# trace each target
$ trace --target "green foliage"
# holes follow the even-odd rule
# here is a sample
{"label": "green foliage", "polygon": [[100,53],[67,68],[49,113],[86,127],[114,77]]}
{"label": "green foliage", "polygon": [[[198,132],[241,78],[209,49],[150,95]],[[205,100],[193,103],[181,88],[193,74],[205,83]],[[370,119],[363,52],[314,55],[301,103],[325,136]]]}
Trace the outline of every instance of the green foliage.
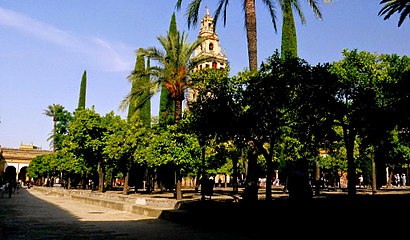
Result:
{"label": "green foliage", "polygon": [[[240,111],[237,104],[234,101],[234,96],[238,91],[239,85],[235,85],[228,77],[229,69],[205,69],[192,74],[192,81],[195,85],[191,90],[196,96],[194,101],[189,101],[189,110],[186,117],[189,119],[189,124],[188,128],[198,136],[203,146],[207,141],[216,137],[227,139],[231,139],[232,130],[230,129],[235,118],[236,111]],[[222,115],[224,118],[220,119]]]}
{"label": "green foliage", "polygon": [[52,161],[51,157],[47,155],[40,155],[42,156],[37,156],[35,157],[27,168],[28,177],[29,176],[33,178],[44,177],[45,177],[52,171],[51,164],[50,164]]}
{"label": "green foliage", "polygon": [[186,174],[198,168],[200,160],[200,147],[198,142],[194,135],[190,134],[184,133],[174,125],[172,125],[167,128],[152,129],[149,136],[148,135],[145,141],[146,145],[140,148],[135,152],[134,157],[138,163],[142,163],[151,168],[157,168],[160,166],[171,164],[180,168],[182,172]]}
{"label": "green foliage", "polygon": [[[295,21],[293,11],[295,10],[300,19],[302,24],[304,25],[306,24],[306,20],[299,2],[290,0],[286,0],[281,2],[281,6],[283,18],[282,27],[282,36],[281,53],[283,59],[290,58],[297,58],[298,56],[297,35]],[[320,19],[323,17],[319,9],[316,1],[312,1],[308,0],[307,2],[317,18]],[[323,2],[327,3],[332,2],[331,0],[326,0]]]}
{"label": "green foliage", "polygon": [[103,144],[102,141],[103,135],[105,131],[100,115],[93,109],[80,109],[75,112],[73,119],[68,126],[68,133],[63,142],[63,152],[66,157],[73,157],[73,159],[66,158],[71,162],[67,163],[69,167],[68,171],[70,172],[81,173],[85,171],[90,171],[91,169],[95,169],[98,161],[102,161],[102,156],[101,156]]}
{"label": "green foliage", "polygon": [[82,76],[82,78],[80,88],[79,98],[78,105],[78,109],[84,109],[86,105],[86,93],[87,77],[87,73],[85,69]]}
{"label": "green foliage", "polygon": [[140,121],[133,121],[129,122],[116,118],[112,123],[111,131],[106,134],[104,138],[105,146],[103,152],[111,162],[111,166],[116,170],[113,172],[120,172],[125,174],[126,172],[136,160],[134,159],[134,155],[136,151],[140,148],[144,140],[146,140],[148,129],[144,128],[144,124]]}
{"label": "green foliage", "polygon": [[[169,90],[166,87],[164,82],[161,88],[160,98],[159,113],[159,122],[160,126],[164,127],[166,126],[174,123],[175,111],[175,101],[171,99]],[[176,20],[175,13],[173,13],[170,24],[168,34],[170,36],[176,36],[178,33]]]}
{"label": "green foliage", "polygon": [[52,146],[54,151],[61,149],[62,145],[62,140],[64,136],[67,132],[67,126],[71,119],[71,113],[64,109],[64,107],[58,104],[49,105],[49,106],[44,112],[45,115],[53,118],[53,130],[48,139],[46,139],[50,141],[50,146]]}
{"label": "green foliage", "polygon": [[[134,72],[144,72],[145,70],[145,64],[144,57],[140,54],[138,53],[142,50],[140,48],[137,53],[136,61],[135,65]],[[134,101],[134,99],[132,99],[129,104],[128,107],[128,113],[127,118],[129,122],[131,118],[135,112],[136,108],[140,105],[140,102],[138,101]],[[137,91],[139,82],[138,83],[139,78],[135,78],[135,80],[131,82],[132,86],[131,87],[131,93],[135,93]]]}
{"label": "green foliage", "polygon": [[[131,93],[127,96],[129,97],[126,103],[128,103],[128,114],[127,118],[129,122],[134,118],[138,119],[144,122],[145,126],[148,127],[151,125],[151,95],[149,87],[150,85],[150,78],[149,74],[145,74],[146,70],[145,67],[145,58],[142,53],[144,51],[141,47],[137,52],[137,56],[136,61],[135,68],[132,74],[128,77],[132,84]],[[149,58],[148,60],[148,69],[149,67]],[[145,86],[142,89],[141,86]]]}
{"label": "green foliage", "polygon": [[168,125],[172,124],[176,121],[174,120],[175,114],[175,101],[171,99],[169,91],[167,89],[164,84],[161,88],[160,98],[159,113],[159,122],[160,126],[164,127]]}
{"label": "green foliage", "polygon": [[[168,97],[175,102],[175,110],[174,119],[176,124],[181,119],[182,115],[182,102],[185,98],[186,91],[191,85],[189,75],[192,69],[200,63],[208,60],[212,57],[196,57],[192,58],[193,53],[200,45],[204,40],[202,39],[198,39],[192,43],[187,43],[188,36],[183,32],[179,33],[168,32],[168,36],[159,36],[158,39],[162,46],[164,51],[158,49],[154,47],[145,49],[144,55],[157,62],[157,66],[150,67],[146,73],[152,76],[152,81],[149,89],[153,90],[153,93],[164,87],[169,91]],[[163,126],[162,117],[160,114],[159,119],[160,126]],[[163,109],[167,107],[162,103]],[[141,86],[145,88],[147,86]]]}
{"label": "green foliage", "polygon": [[295,22],[293,14],[292,6],[291,5],[291,1],[286,0],[284,3],[282,12],[283,16],[282,31],[282,41],[281,48],[282,58],[294,58],[298,56],[298,49],[297,44],[296,29]]}

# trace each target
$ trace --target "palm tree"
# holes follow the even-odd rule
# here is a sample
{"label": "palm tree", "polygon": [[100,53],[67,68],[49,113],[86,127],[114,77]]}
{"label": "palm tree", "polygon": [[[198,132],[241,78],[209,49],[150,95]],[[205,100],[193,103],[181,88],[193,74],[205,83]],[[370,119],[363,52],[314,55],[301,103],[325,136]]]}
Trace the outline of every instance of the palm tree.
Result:
{"label": "palm tree", "polygon": [[[243,8],[245,15],[245,25],[247,36],[248,54],[249,70],[258,70],[257,53],[257,36],[256,13],[255,0],[243,0]],[[188,29],[191,25],[195,26],[198,21],[198,14],[200,6],[202,0],[193,0],[189,3],[187,12],[188,22]],[[220,0],[214,17],[215,27],[222,10],[224,25],[226,25],[226,13],[229,0]],[[263,0],[263,2],[267,7],[270,13],[273,25],[276,33],[276,15],[273,3],[273,1],[269,0]],[[177,10],[181,8],[182,0],[178,0],[176,6]]]}
{"label": "palm tree", "polygon": [[169,97],[175,101],[175,123],[178,123],[182,116],[182,105],[186,92],[191,86],[191,82],[189,76],[190,71],[197,65],[202,62],[210,59],[202,57],[193,58],[192,55],[196,48],[200,46],[204,39],[198,39],[192,43],[187,43],[188,34],[178,32],[175,34],[168,34],[168,36],[159,36],[158,39],[165,51],[152,47],[145,49],[143,54],[152,60],[157,62],[158,65],[149,67],[148,72],[153,78],[150,85],[151,89],[151,96],[157,92],[162,85],[169,91]]}
{"label": "palm tree", "polygon": [[[178,32],[173,34],[168,34],[167,38],[161,35],[158,39],[166,52],[159,50],[156,48],[150,48],[146,49],[146,53],[152,60],[156,61],[160,66],[151,67],[152,76],[156,76],[156,80],[154,83],[158,86],[164,86],[168,90],[170,98],[175,101],[175,121],[176,125],[182,117],[182,103],[185,98],[185,92],[191,85],[189,77],[189,73],[197,64],[197,59],[191,58],[192,55],[196,48],[198,48],[203,41],[202,39],[198,39],[193,43],[187,43],[187,35]],[[176,195],[176,199],[178,200],[182,199],[182,180],[177,170]]]}
{"label": "palm tree", "polygon": [[46,116],[53,117],[53,131],[51,135],[47,140],[51,140],[50,146],[52,143],[53,149],[53,151],[56,151],[57,135],[57,121],[58,121],[57,117],[58,113],[63,112],[64,108],[62,105],[58,104],[52,104],[54,105],[49,105],[47,109],[44,110],[44,113]]}
{"label": "palm tree", "polygon": [[[151,75],[151,81],[146,84],[140,84],[138,89],[134,89],[135,93],[144,92],[149,88],[149,96],[151,97],[159,91],[161,87],[165,87],[169,93],[169,97],[175,102],[175,123],[177,124],[182,117],[182,107],[186,92],[192,85],[189,76],[190,72],[199,64],[205,61],[209,61],[211,57],[192,57],[195,50],[201,45],[204,40],[200,38],[192,43],[187,43],[188,35],[183,32],[175,31],[169,31],[166,36],[161,36],[157,37],[163,49],[159,49],[155,47],[151,47],[137,53],[148,58],[157,63],[150,66],[144,71],[135,71],[130,77],[133,81],[140,78],[142,76]],[[182,199],[181,184],[181,178],[177,177],[176,190],[176,195],[177,199]],[[128,96],[124,101],[129,101],[132,97],[133,93]]]}
{"label": "palm tree", "polygon": [[[175,102],[171,99],[167,96],[169,96],[169,92],[164,85],[162,86],[161,87],[160,100],[159,111],[158,122],[159,126],[163,127],[167,127],[166,126],[174,123],[175,109]],[[176,17],[175,12],[174,12],[171,18],[168,34],[172,35],[177,33],[177,28]]]}
{"label": "palm tree", "polygon": [[396,13],[400,14],[398,25],[399,28],[401,26],[406,17],[410,17],[410,0],[383,0],[379,3],[384,5],[377,15],[382,16],[384,15],[384,20],[386,20],[390,18],[390,16]]}

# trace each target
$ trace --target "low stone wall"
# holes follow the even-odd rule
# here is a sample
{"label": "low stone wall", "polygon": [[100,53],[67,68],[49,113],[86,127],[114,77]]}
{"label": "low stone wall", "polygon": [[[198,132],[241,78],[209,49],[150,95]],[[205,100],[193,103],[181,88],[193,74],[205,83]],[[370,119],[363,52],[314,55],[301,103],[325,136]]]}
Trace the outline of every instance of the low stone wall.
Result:
{"label": "low stone wall", "polygon": [[29,190],[39,191],[47,195],[52,195],[62,197],[68,197],[74,200],[86,203],[105,207],[121,211],[125,211],[137,214],[158,218],[161,214],[163,210],[168,210],[177,209],[180,205],[178,201],[174,199],[144,197],[125,195],[114,193],[103,193],[86,190],[69,190],[59,187],[38,187],[36,186]]}

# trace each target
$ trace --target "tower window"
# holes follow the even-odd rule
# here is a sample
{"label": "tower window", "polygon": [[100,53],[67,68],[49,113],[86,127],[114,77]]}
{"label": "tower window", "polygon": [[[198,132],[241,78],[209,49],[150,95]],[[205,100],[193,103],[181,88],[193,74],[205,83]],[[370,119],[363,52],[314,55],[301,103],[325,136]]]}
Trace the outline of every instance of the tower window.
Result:
{"label": "tower window", "polygon": [[214,47],[213,43],[210,43],[209,46],[209,50],[211,50],[212,51]]}

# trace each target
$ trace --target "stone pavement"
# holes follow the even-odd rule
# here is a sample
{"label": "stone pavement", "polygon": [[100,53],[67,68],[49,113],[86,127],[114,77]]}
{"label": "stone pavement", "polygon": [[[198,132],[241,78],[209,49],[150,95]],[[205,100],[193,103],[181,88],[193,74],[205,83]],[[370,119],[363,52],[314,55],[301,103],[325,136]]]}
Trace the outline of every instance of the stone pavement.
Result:
{"label": "stone pavement", "polygon": [[[6,197],[0,198],[0,239],[127,239],[164,239],[169,240],[200,239],[236,239],[295,238],[306,237],[320,239],[328,239],[330,235],[339,238],[351,237],[367,239],[387,234],[391,237],[400,237],[407,233],[408,223],[407,219],[410,214],[410,195],[408,189],[386,189],[373,196],[369,191],[360,189],[356,198],[349,198],[344,192],[328,192],[309,201],[298,202],[289,200],[283,193],[277,192],[272,202],[261,201],[255,206],[244,206],[235,202],[236,196],[228,194],[214,195],[213,200],[197,201],[199,196],[193,193],[184,194],[184,202],[176,202],[170,194],[139,194],[123,195],[116,193],[93,193],[85,191],[69,191],[70,195],[60,189],[36,188],[21,189],[19,194],[13,194],[11,198]],[[139,213],[132,213],[130,206],[142,206],[146,210]],[[151,216],[146,211],[150,208],[161,210],[159,216]]]}
{"label": "stone pavement", "polygon": [[19,193],[13,194],[11,198],[6,197],[0,198],[0,239],[9,240],[15,240],[22,239],[26,240],[37,239],[41,240],[58,239],[135,239],[139,240],[150,239],[163,239],[170,240],[197,239],[201,240],[222,239],[254,239],[252,234],[235,233],[235,231],[220,232],[172,222],[144,215],[130,213],[126,211],[122,211],[83,202],[66,197],[50,194],[45,194],[32,188],[28,189],[22,188]]}

